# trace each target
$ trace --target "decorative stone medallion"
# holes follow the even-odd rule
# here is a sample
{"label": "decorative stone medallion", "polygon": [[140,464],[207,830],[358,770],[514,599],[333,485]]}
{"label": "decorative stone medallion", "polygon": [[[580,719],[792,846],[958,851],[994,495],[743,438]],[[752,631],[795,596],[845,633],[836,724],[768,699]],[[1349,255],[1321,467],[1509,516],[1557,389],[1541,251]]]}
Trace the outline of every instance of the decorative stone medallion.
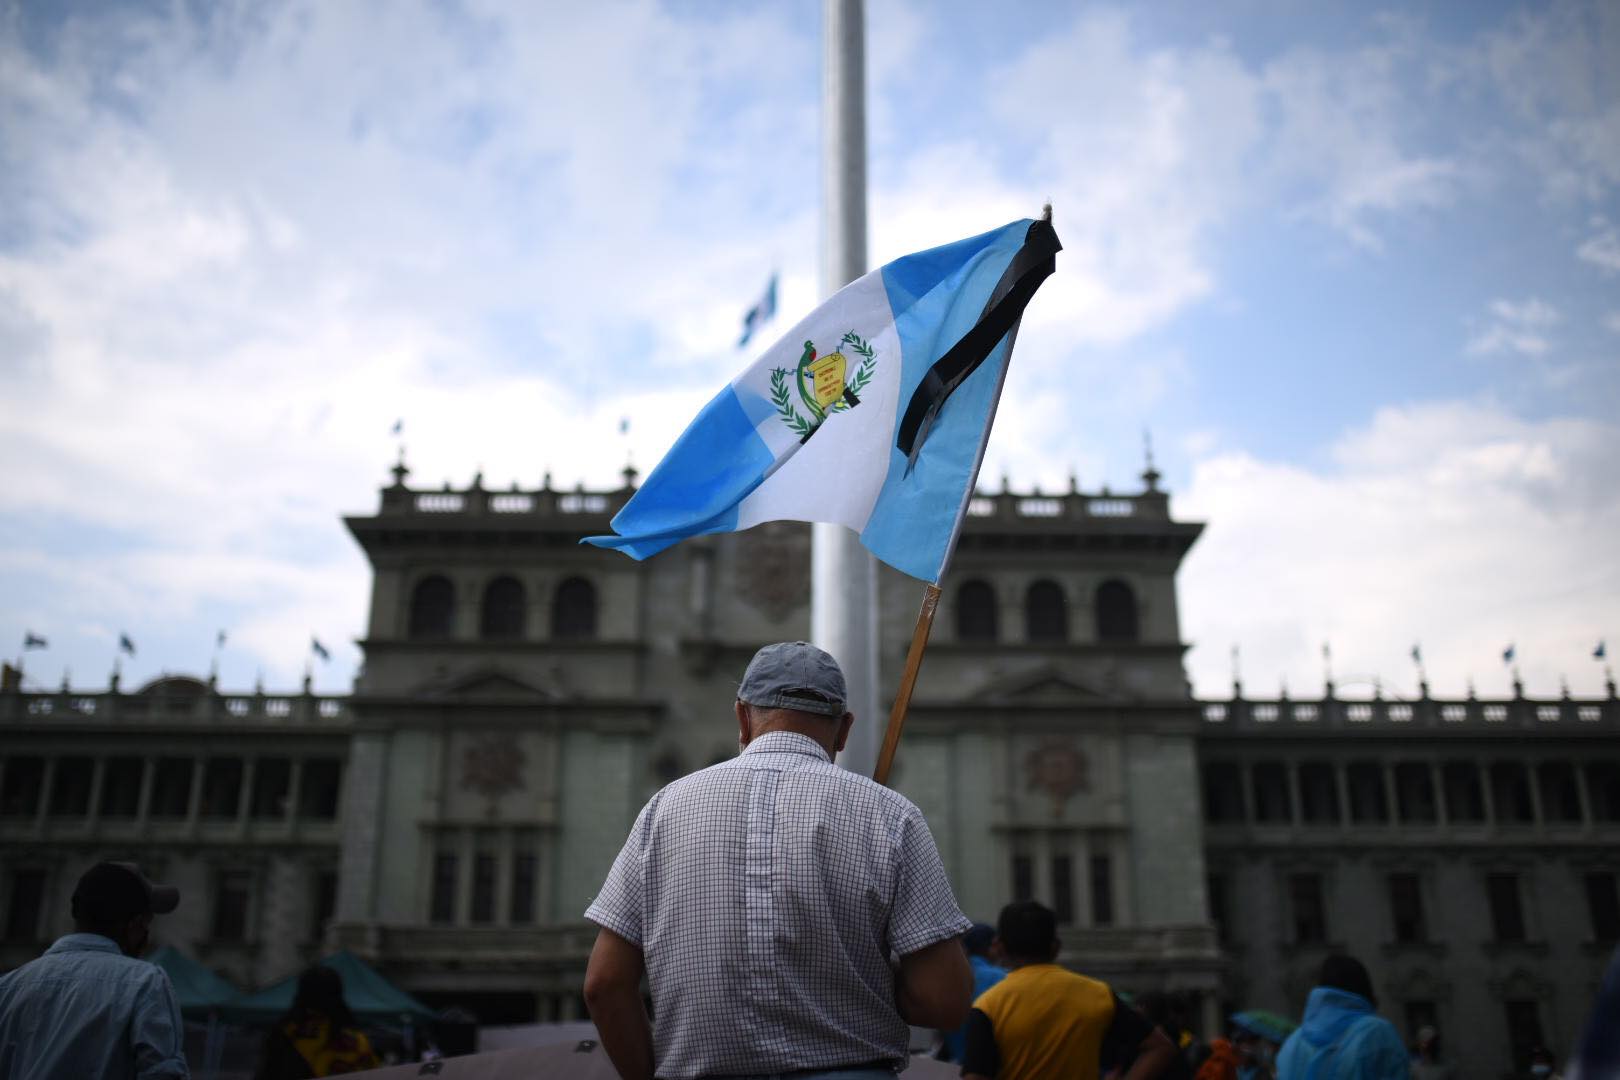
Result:
{"label": "decorative stone medallion", "polygon": [[1068,801],[1077,793],[1089,790],[1089,762],[1087,756],[1071,742],[1059,739],[1050,739],[1028,753],[1026,760],[1026,781],[1031,788],[1045,791],[1052,797],[1052,817],[1060,817]]}
{"label": "decorative stone medallion", "polygon": [[475,741],[464,749],[462,759],[461,790],[479,792],[489,801],[488,811],[493,815],[497,803],[504,794],[524,788],[523,771],[527,757],[512,735],[491,735]]}
{"label": "decorative stone medallion", "polygon": [[742,599],[774,621],[780,621],[810,601],[810,551],[805,539],[805,526],[786,522],[774,522],[737,534],[737,581]]}

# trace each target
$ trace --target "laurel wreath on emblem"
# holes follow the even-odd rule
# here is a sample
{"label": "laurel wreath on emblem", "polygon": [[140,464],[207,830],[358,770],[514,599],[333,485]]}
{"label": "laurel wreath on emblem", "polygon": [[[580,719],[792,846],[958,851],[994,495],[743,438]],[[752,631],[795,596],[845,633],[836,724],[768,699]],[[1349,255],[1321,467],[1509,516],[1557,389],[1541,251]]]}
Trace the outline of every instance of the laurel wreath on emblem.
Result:
{"label": "laurel wreath on emblem", "polygon": [[[836,361],[841,369],[844,358],[838,351],[818,360],[813,343],[807,341],[797,370],[781,367],[773,369],[771,376],[771,397],[781,420],[803,439],[808,439],[829,415],[849,410],[859,403],[859,396],[875,373],[876,355],[868,342],[852,330],[843,335],[839,344],[862,358],[857,370],[847,383],[834,384],[832,400],[821,401],[827,385],[818,374],[811,380],[812,389],[806,390],[806,375],[815,375],[812,365]],[[797,389],[808,416],[798,411],[793,401],[793,389]]]}

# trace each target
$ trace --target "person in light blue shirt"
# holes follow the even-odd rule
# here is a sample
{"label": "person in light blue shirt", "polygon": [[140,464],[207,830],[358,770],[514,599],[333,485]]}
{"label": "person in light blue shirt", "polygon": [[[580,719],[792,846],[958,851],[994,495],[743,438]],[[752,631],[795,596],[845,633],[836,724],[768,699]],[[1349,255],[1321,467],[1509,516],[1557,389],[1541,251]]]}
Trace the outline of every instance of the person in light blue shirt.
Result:
{"label": "person in light blue shirt", "polygon": [[1346,955],[1331,955],[1324,960],[1318,984],[1309,995],[1302,1025],[1286,1040],[1277,1059],[1277,1080],[1408,1080],[1410,1073],[1409,1055],[1393,1024],[1376,1014],[1376,1001],[1368,972],[1358,960]]}
{"label": "person in light blue shirt", "polygon": [[[967,954],[973,977],[972,999],[976,1000],[987,990],[998,983],[1007,973],[1006,969],[994,963],[990,956],[990,948],[995,936],[994,928],[984,923],[976,923],[961,939]],[[953,1062],[962,1062],[965,1045],[967,1024],[944,1035],[940,1059]]]}
{"label": "person in light blue shirt", "polygon": [[184,1057],[182,1020],[173,988],[162,969],[137,958],[147,945],[153,916],[174,911],[180,898],[175,887],[151,884],[132,863],[99,863],[82,876],[71,899],[76,931],[57,940],[43,955],[0,978],[0,1080],[186,1080],[190,1074]]}

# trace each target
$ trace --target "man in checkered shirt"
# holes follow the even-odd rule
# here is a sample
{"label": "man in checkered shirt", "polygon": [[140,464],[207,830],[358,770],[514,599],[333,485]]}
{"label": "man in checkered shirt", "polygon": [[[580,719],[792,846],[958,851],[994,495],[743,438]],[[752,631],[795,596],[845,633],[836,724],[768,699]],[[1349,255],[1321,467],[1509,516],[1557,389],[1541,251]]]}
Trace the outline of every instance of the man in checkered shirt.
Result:
{"label": "man in checkered shirt", "polygon": [[[832,656],[802,641],[763,647],[749,665],[734,703],[742,754],[668,785],[645,806],[586,916],[601,928],[588,965],[584,993],[605,1049],[624,1080],[786,1076],[843,1080],[890,1077],[907,1059],[909,1024],[949,1030],[961,1024],[970,1004],[971,973],[958,938],[972,925],[959,911],[929,829],[918,809],[898,793],[832,765],[852,726],[842,673]],[[644,970],[650,985],[655,1021],[650,1023],[639,991]]]}

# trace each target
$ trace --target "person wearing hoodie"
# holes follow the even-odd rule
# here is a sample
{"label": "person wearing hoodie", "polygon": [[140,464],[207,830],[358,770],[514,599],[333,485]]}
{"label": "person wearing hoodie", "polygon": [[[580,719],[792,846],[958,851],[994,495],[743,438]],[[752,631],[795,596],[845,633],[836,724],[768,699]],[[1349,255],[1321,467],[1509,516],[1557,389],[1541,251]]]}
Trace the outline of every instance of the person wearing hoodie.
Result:
{"label": "person wearing hoodie", "polygon": [[1308,997],[1303,1023],[1285,1042],[1277,1060],[1278,1080],[1406,1080],[1410,1073],[1409,1055],[1393,1024],[1376,1014],[1376,1000],[1367,969],[1357,960],[1347,955],[1331,955],[1323,961],[1319,982]]}

